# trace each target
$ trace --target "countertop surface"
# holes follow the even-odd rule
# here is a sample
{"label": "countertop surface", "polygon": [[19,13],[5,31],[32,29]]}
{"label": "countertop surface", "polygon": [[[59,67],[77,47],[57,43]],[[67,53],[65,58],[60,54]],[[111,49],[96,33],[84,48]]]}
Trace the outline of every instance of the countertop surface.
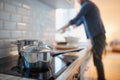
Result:
{"label": "countertop surface", "polygon": [[[88,42],[84,43],[81,43],[79,44],[80,48],[84,48],[82,51],[71,54],[65,54],[68,55],[77,56],[78,58],[69,66],[68,67],[56,80],[69,80],[68,77],[67,73],[68,74],[70,75],[70,73],[75,71],[73,70],[79,68],[79,67],[82,63],[82,61],[83,63],[85,59],[86,61],[87,56],[90,52],[92,47],[91,41],[89,39]],[[76,66],[75,67],[75,65],[76,65]]]}
{"label": "countertop surface", "polygon": [[[77,56],[78,57],[73,63],[69,65],[65,71],[57,78],[57,80],[61,80],[62,79],[63,80],[64,77],[64,80],[65,80],[66,76],[65,78],[65,74],[68,74],[71,70],[71,69],[75,67],[75,66],[73,65],[78,64],[80,65],[84,60],[84,59],[88,52],[91,48],[91,43],[89,42],[86,43],[80,43],[80,48],[84,48],[82,51],[78,52],[74,52],[70,54],[64,54],[66,57],[66,55],[69,56]],[[0,73],[0,80],[34,80],[36,79],[32,79],[20,77],[9,75]],[[78,62],[79,60],[79,64]],[[76,67],[77,67],[77,66],[76,65]]]}

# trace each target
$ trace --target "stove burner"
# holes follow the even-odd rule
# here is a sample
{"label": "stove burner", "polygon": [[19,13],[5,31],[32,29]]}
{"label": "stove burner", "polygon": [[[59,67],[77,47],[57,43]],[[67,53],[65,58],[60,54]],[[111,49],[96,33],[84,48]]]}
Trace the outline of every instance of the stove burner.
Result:
{"label": "stove burner", "polygon": [[15,66],[10,69],[13,71],[17,71],[17,73],[21,74],[23,77],[36,79],[37,78],[39,80],[44,80],[42,79],[47,80],[51,79],[51,80],[55,78],[52,77],[53,73],[52,68],[50,66],[49,69],[44,70],[32,69],[31,70],[27,69],[21,70],[22,69],[18,66]]}
{"label": "stove burner", "polygon": [[62,55],[55,57],[54,58],[54,59],[50,67],[48,68],[50,69],[40,70],[36,69],[35,71],[35,69],[33,70],[25,69],[23,65],[22,67],[22,61],[19,55],[15,56],[12,56],[1,59],[0,60],[0,73],[12,75],[17,76],[28,78],[36,79],[41,80],[55,80],[60,74],[61,76],[61,72],[62,74],[64,70],[65,71],[68,66],[76,59],[78,58],[76,57],[70,57],[69,55],[69,57]]}

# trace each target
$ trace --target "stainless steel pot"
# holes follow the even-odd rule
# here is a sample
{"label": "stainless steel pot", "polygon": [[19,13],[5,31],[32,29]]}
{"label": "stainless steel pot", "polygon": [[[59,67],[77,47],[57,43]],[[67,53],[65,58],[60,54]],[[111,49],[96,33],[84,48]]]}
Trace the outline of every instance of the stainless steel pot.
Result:
{"label": "stainless steel pot", "polygon": [[[19,57],[18,55],[18,61],[16,66],[12,68],[12,70],[16,70],[20,69],[19,73],[20,72],[21,73],[25,66],[24,65],[24,58],[22,52],[23,49],[24,51],[24,47],[31,45],[34,45],[37,41],[38,43],[38,40],[28,40],[24,39],[26,40],[22,40],[12,41],[11,44],[13,45],[17,45],[18,53]],[[40,42],[41,41],[39,41],[39,42]]]}
{"label": "stainless steel pot", "polygon": [[28,47],[24,50],[22,52],[23,55],[22,56],[24,68],[29,69],[32,71],[36,70],[37,68],[37,71],[47,69],[50,67],[53,57],[58,56],[56,55],[64,54],[69,52],[73,52],[83,50],[81,49],[68,50],[66,51],[54,52],[50,46],[43,44],[42,45],[36,46],[30,46]]}

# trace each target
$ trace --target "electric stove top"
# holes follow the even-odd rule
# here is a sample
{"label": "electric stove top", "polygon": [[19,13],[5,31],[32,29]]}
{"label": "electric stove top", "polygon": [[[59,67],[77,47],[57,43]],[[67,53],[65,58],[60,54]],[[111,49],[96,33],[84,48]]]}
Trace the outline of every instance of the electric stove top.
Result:
{"label": "electric stove top", "polygon": [[25,70],[21,68],[21,62],[22,64],[21,58],[17,55],[15,56],[11,56],[3,58],[0,59],[0,73],[12,75],[22,77],[35,79],[42,80],[53,80],[57,78],[60,74],[64,72],[64,71],[74,60],[78,58],[77,56],[64,55],[60,55],[56,57],[54,57],[52,63],[49,68],[49,69],[38,71],[40,72],[33,73],[35,72],[30,72],[29,70]]}

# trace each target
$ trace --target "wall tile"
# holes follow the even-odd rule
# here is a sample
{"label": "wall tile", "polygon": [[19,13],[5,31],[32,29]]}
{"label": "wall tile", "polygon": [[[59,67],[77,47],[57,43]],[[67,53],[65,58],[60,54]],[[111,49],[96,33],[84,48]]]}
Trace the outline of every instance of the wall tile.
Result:
{"label": "wall tile", "polygon": [[0,40],[0,48],[3,48],[4,44],[4,41],[2,40]]}
{"label": "wall tile", "polygon": [[16,13],[16,6],[6,3],[5,4],[5,11],[10,11],[8,12]]}
{"label": "wall tile", "polygon": [[19,15],[12,14],[11,16],[11,20],[17,22],[21,22],[22,17]]}
{"label": "wall tile", "polygon": [[0,10],[3,10],[4,4],[3,2],[0,2]]}
{"label": "wall tile", "polygon": [[4,48],[11,48],[11,41],[12,43],[11,39],[6,39],[8,40],[4,40]]}
{"label": "wall tile", "polygon": [[[13,51],[17,49],[18,48],[14,45],[11,45],[10,43],[11,41],[15,41],[19,39],[37,39],[41,40],[48,41],[49,38],[49,43],[54,40],[54,36],[55,22],[55,14],[54,9],[53,9],[46,5],[42,3],[38,0],[5,0],[0,0],[0,57],[2,57],[9,56],[11,51]],[[5,53],[7,54],[2,54]]]}
{"label": "wall tile", "polygon": [[17,30],[24,30],[24,32],[27,28],[27,24],[25,23],[17,23]]}
{"label": "wall tile", "polygon": [[11,31],[0,31],[0,39],[7,39],[11,37],[10,32]]}
{"label": "wall tile", "polygon": [[12,4],[16,6],[21,7],[22,5],[22,3],[18,2],[14,0],[15,1],[11,1],[9,0],[11,3]]}
{"label": "wall tile", "polygon": [[0,30],[4,29],[3,28],[3,21],[0,20]]}
{"label": "wall tile", "polygon": [[31,22],[31,18],[29,17],[27,17],[23,16],[22,21],[27,23]]}
{"label": "wall tile", "polygon": [[11,33],[11,37],[14,38],[20,38],[22,36],[22,32],[20,31],[12,31]]}
{"label": "wall tile", "polygon": [[3,49],[10,48],[10,41],[6,40],[8,41],[3,40],[5,41],[1,40],[0,41],[0,49]]}
{"label": "wall tile", "polygon": [[25,4],[23,4],[22,7],[29,10],[30,8],[31,7]]}
{"label": "wall tile", "polygon": [[5,13],[7,12],[0,11],[0,19],[3,20],[10,20],[10,13]]}
{"label": "wall tile", "polygon": [[20,14],[25,15],[29,15],[30,13],[28,12],[30,11],[23,8],[17,7],[17,13]]}
{"label": "wall tile", "polygon": [[4,28],[6,30],[16,30],[16,23],[14,22],[5,22],[4,25],[5,25]]}

